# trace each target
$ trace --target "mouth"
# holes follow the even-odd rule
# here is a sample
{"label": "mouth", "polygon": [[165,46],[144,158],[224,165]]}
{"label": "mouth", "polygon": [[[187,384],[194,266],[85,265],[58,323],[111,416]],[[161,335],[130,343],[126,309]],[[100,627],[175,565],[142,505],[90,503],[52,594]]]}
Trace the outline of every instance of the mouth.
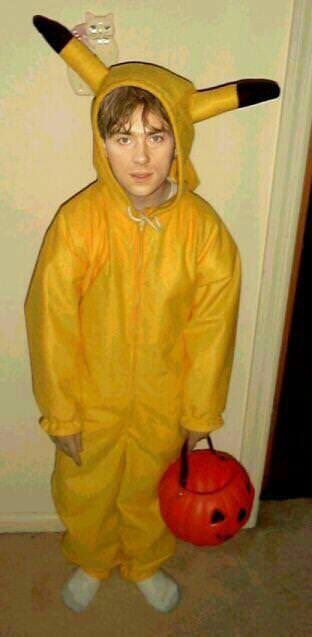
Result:
{"label": "mouth", "polygon": [[134,173],[130,174],[130,176],[137,181],[144,181],[148,179],[152,176],[152,173]]}

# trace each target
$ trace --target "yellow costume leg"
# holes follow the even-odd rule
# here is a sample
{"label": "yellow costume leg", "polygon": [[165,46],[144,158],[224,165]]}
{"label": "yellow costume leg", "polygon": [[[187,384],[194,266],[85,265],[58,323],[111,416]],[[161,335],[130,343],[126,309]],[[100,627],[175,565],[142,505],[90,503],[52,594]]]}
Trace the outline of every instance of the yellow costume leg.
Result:
{"label": "yellow costume leg", "polygon": [[121,558],[118,526],[119,522],[115,504],[124,462],[123,455],[123,445],[121,441],[115,440],[116,434],[102,430],[82,435],[83,449],[81,453],[82,466],[77,466],[73,460],[57,448],[56,453],[55,467],[51,479],[52,494],[56,510],[66,529],[62,539],[61,548],[65,558],[82,568],[90,575],[102,579],[108,578],[113,568],[120,563]]}
{"label": "yellow costume leg", "polygon": [[120,518],[120,533],[123,551],[128,558],[122,561],[120,568],[121,577],[128,580],[138,581],[152,576],[164,562],[168,560],[176,551],[176,539],[164,522],[160,512],[158,494],[158,484],[164,472],[172,461],[179,455],[180,440],[170,454],[170,444],[165,453],[157,452],[157,438],[154,438],[154,450],[152,439],[147,442],[146,437],[140,440],[137,436],[129,434],[127,440],[126,461],[119,493],[117,499],[117,506]]}
{"label": "yellow costume leg", "polygon": [[107,579],[112,569],[119,564],[122,577],[127,580],[138,581],[151,576],[167,560],[176,552],[176,538],[167,527],[161,516],[158,497],[158,484],[165,470],[179,453],[183,440],[177,433],[161,440],[156,434],[149,439],[143,436],[138,425],[132,430],[131,425],[118,432],[104,429],[83,435],[82,466],[77,466],[73,460],[61,451],[56,450],[56,461],[52,479],[52,493],[56,509],[66,529],[61,546],[64,556],[70,561],[78,565],[90,575],[99,579]]}

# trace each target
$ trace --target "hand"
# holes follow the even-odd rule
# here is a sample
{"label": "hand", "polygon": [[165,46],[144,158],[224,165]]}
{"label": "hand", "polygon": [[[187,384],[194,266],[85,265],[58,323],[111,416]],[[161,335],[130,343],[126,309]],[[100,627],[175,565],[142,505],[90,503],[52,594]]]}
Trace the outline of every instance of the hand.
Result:
{"label": "hand", "polygon": [[189,431],[188,434],[188,443],[187,447],[188,451],[192,451],[195,446],[199,440],[200,440],[207,437],[207,432],[201,432]]}
{"label": "hand", "polygon": [[82,464],[80,456],[80,452],[83,451],[81,437],[81,432],[65,436],[50,436],[56,447],[62,451],[76,462],[76,464],[80,466]]}

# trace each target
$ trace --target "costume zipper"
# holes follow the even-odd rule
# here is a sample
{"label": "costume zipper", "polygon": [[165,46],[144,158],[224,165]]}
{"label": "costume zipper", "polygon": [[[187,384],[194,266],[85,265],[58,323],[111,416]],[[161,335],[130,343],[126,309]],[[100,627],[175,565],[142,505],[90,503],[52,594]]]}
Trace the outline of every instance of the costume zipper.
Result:
{"label": "costume zipper", "polygon": [[[134,387],[134,380],[136,363],[137,355],[137,345],[139,320],[139,311],[141,302],[142,292],[142,276],[143,268],[142,270],[143,258],[143,244],[144,232],[145,224],[140,224],[136,234],[137,241],[136,262],[136,275],[134,284],[135,288],[135,302],[133,316],[133,322],[134,326],[133,335],[133,347],[132,370],[132,375],[133,389]],[[134,390],[133,395],[134,397]]]}

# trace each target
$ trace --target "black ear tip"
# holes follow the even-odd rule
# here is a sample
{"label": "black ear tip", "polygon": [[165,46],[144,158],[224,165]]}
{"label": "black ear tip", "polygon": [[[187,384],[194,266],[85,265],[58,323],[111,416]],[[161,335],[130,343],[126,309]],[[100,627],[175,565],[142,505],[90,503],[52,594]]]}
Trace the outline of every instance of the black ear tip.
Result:
{"label": "black ear tip", "polygon": [[35,15],[33,18],[33,23],[36,28],[43,36],[53,49],[59,54],[66,45],[73,37],[72,33],[65,27],[59,23],[44,16],[40,15]]}
{"label": "black ear tip", "polygon": [[268,100],[275,99],[280,96],[280,87],[275,81],[271,80],[260,80],[258,84],[254,87],[257,89],[255,92],[260,101],[264,101]]}
{"label": "black ear tip", "polygon": [[273,98],[275,98],[279,97],[280,93],[280,89],[279,85],[276,82],[272,82],[273,86],[272,87],[272,92]]}
{"label": "black ear tip", "polygon": [[48,23],[48,19],[41,15],[37,15],[33,16],[33,22],[34,26],[38,29],[43,26],[47,21]]}
{"label": "black ear tip", "polygon": [[274,80],[258,79],[252,80],[246,79],[248,80],[239,80],[237,83],[237,89],[239,100],[239,108],[269,100],[276,99],[280,94],[280,87]]}

